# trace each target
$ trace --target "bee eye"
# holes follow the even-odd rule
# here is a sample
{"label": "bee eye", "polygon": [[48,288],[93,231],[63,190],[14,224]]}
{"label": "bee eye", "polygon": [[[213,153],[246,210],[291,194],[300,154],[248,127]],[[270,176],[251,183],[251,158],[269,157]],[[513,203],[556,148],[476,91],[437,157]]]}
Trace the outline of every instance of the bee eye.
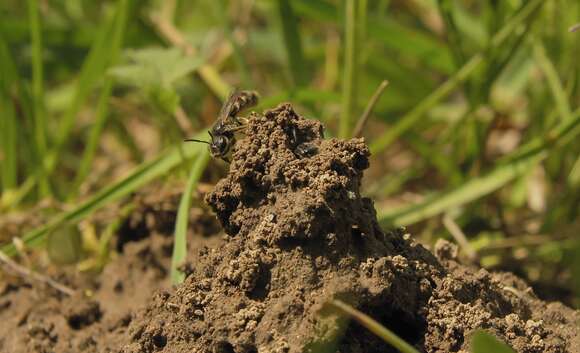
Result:
{"label": "bee eye", "polygon": [[228,138],[225,136],[219,136],[217,141],[216,142],[220,151],[220,152],[224,153],[227,151],[228,143]]}

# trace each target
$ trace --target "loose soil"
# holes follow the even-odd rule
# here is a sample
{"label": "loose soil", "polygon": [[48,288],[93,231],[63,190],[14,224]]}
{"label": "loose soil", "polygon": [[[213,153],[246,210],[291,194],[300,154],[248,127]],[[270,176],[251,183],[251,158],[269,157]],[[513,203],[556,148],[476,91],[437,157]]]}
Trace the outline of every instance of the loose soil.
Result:
{"label": "loose soil", "polygon": [[[82,290],[74,297],[12,281],[0,288],[0,352],[212,352],[216,353],[289,352],[396,352],[392,348],[354,322],[350,322],[325,304],[331,299],[340,299],[368,314],[424,352],[468,352],[471,331],[483,328],[510,344],[517,352],[580,352],[580,313],[558,303],[547,303],[538,299],[527,284],[509,273],[493,273],[458,263],[456,246],[442,240],[431,253],[402,230],[383,232],[378,225],[372,201],[360,195],[362,173],[368,166],[369,150],[362,139],[323,139],[320,122],[305,119],[295,113],[290,105],[284,104],[261,115],[253,114],[245,137],[235,145],[229,172],[205,198],[228,235],[211,238],[193,237],[185,283],[171,289],[166,281],[171,249],[171,230],[175,207],[166,217],[153,211],[148,216],[143,209],[136,210],[119,233],[118,248],[122,252],[96,280],[87,283],[65,273],[56,279]],[[203,221],[212,229],[211,222],[204,216]]]}

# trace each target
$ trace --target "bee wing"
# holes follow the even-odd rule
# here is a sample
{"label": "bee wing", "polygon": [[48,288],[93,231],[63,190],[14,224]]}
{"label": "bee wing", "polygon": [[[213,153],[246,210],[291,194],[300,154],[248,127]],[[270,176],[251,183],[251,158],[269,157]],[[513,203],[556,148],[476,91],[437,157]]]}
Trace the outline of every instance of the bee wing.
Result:
{"label": "bee wing", "polygon": [[220,111],[218,118],[218,120],[223,121],[227,119],[231,114],[231,113],[240,94],[240,93],[239,89],[235,88],[230,94],[226,101],[224,103]]}

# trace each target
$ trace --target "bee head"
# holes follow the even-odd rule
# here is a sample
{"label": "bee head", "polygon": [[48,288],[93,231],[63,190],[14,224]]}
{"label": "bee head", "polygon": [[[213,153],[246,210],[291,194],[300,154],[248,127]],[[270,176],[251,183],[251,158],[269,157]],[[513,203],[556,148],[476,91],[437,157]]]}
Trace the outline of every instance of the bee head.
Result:
{"label": "bee head", "polygon": [[222,157],[226,155],[230,147],[230,140],[228,136],[222,135],[213,135],[209,132],[211,139],[211,143],[209,144],[210,152],[214,157]]}

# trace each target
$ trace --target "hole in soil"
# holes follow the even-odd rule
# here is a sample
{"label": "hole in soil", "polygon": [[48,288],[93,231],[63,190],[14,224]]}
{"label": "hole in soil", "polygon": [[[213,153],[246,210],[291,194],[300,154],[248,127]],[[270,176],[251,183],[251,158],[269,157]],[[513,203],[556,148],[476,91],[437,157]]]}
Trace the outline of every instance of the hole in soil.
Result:
{"label": "hole in soil", "polygon": [[355,168],[361,171],[367,169],[369,166],[369,162],[367,157],[363,155],[359,154],[358,153],[353,162],[353,164]]}
{"label": "hole in soil", "polygon": [[258,186],[254,180],[250,177],[244,177],[241,182],[242,186],[242,191],[241,200],[244,205],[250,207],[257,204],[262,199],[265,194]]}
{"label": "hole in soil", "polygon": [[117,281],[113,288],[114,292],[117,294],[121,294],[123,292],[124,288],[123,282],[121,281]]}
{"label": "hole in soil", "polygon": [[67,321],[69,326],[74,330],[79,330],[96,322],[100,320],[101,316],[101,311],[96,311],[96,312],[76,314],[69,317]]}
{"label": "hole in soil", "polygon": [[347,170],[346,166],[339,161],[337,160],[333,160],[331,163],[331,170],[335,172],[339,175],[343,176],[348,174],[348,170]]}
{"label": "hole in soil", "polygon": [[289,237],[284,237],[278,240],[278,244],[281,249],[286,250],[290,250],[299,246],[301,247],[305,247],[308,243],[307,244],[307,239],[301,238],[303,237],[291,236],[287,236]]}
{"label": "hole in soil", "polygon": [[98,303],[93,301],[80,301],[71,306],[70,311],[68,310],[64,314],[68,324],[73,330],[78,330],[90,325],[101,320],[102,314]]}
{"label": "hole in soil", "polygon": [[158,348],[162,348],[165,347],[167,343],[167,339],[164,335],[158,334],[157,334],[152,337],[153,344]]}
{"label": "hole in soil", "polygon": [[217,342],[214,348],[214,353],[235,353],[233,346],[228,342],[226,341],[219,341],[221,342]]}
{"label": "hole in soil", "polygon": [[119,253],[122,253],[125,245],[130,242],[135,242],[143,239],[149,236],[149,230],[144,219],[143,219],[138,222],[132,222],[130,218],[126,218],[123,222],[117,234],[117,238],[116,249]]}
{"label": "hole in soil", "polygon": [[258,353],[258,351],[256,347],[252,345],[243,345],[245,346],[241,347],[241,352],[246,353]]}
{"label": "hole in soil", "polygon": [[[381,308],[364,307],[359,309],[363,312],[372,315],[374,319],[378,321],[408,343],[412,345],[420,343],[425,333],[426,325],[423,321],[418,318],[413,319],[399,310],[398,310],[380,315]],[[351,321],[344,335],[341,345],[352,346],[352,344],[358,344],[364,347],[373,347],[365,352],[370,353],[397,352],[399,351],[377,337],[365,328],[356,322]]]}
{"label": "hole in soil", "polygon": [[270,268],[265,266],[261,266],[260,273],[255,286],[253,290],[247,296],[253,300],[262,301],[266,298],[268,294],[270,289],[271,273]]}
{"label": "hole in soil", "polygon": [[358,225],[352,225],[351,228],[351,236],[357,241],[362,241],[363,234],[361,230]]}

